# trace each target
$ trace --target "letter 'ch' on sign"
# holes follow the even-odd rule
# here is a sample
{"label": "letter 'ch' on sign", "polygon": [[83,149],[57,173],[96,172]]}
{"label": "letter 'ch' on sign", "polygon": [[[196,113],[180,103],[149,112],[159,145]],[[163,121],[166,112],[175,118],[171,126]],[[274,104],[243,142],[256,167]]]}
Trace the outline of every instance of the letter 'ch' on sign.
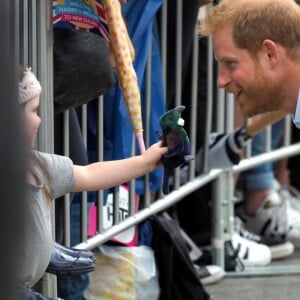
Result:
{"label": "letter 'ch' on sign", "polygon": [[[137,244],[138,234],[136,226],[135,226],[126,230],[112,238],[112,240],[128,246],[136,246]],[[127,187],[123,186],[120,186],[119,191],[119,218],[120,222],[124,220],[128,217],[129,209],[129,193]],[[109,193],[107,199],[106,203],[103,207],[103,226],[104,230],[111,228],[113,224],[113,193]],[[93,236],[96,234],[97,220],[97,208],[95,204],[90,210],[88,236]],[[139,196],[135,195],[134,200],[134,209],[136,212],[138,205],[138,197]]]}

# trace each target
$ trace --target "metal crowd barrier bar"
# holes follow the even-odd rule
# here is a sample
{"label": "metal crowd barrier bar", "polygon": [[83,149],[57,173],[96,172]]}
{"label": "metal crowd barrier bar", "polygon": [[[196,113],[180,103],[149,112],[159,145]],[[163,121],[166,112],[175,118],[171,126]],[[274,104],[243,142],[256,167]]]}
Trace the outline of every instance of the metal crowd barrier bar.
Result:
{"label": "metal crowd barrier bar", "polygon": [[[294,156],[300,154],[300,143],[296,143],[294,144],[282,147],[276,150],[273,150],[267,153],[244,159],[238,165],[233,167],[231,171],[227,172],[231,179],[233,174],[241,172],[257,166],[264,163],[270,162],[274,162],[278,160]],[[227,276],[260,276],[275,275],[300,274],[300,265],[286,265],[284,260],[281,265],[278,264],[274,265],[270,265],[263,267],[259,267],[247,268],[243,271],[227,272]],[[227,201],[233,201],[234,197],[232,194],[228,197],[231,197],[231,199],[227,199]],[[217,261],[216,259],[216,263],[224,266],[223,261]],[[223,194],[218,196],[223,197]]]}
{"label": "metal crowd barrier bar", "polygon": [[[64,221],[65,219],[64,226],[65,226],[64,231],[64,241],[65,245],[70,246],[70,229],[71,231],[70,224],[70,211],[71,207],[70,198],[70,194],[66,194],[64,198]],[[69,140],[69,113],[70,112],[66,111],[63,114],[63,128],[64,134],[63,149],[64,155],[69,156],[70,149]]]}
{"label": "metal crowd barrier bar", "polygon": [[155,214],[165,210],[175,204],[186,196],[195,191],[206,184],[216,179],[222,172],[222,170],[213,170],[204,176],[198,176],[193,180],[181,186],[176,190],[167,195],[163,198],[159,199],[150,205],[149,207],[145,208],[131,216],[127,218],[123,221],[102,233],[90,238],[85,242],[78,244],[75,248],[82,249],[92,249],[107,241],[116,235],[131,227],[136,225]]}

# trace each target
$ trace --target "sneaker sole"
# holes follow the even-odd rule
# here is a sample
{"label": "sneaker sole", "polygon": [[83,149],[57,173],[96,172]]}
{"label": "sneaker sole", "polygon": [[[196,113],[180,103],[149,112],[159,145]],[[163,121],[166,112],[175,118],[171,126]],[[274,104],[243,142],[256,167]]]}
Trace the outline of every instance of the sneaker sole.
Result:
{"label": "sneaker sole", "polygon": [[77,269],[64,269],[56,270],[58,269],[46,268],[48,269],[44,272],[56,275],[62,275],[77,276],[89,273],[94,271],[95,270],[95,266],[89,266],[89,267]]}
{"label": "sneaker sole", "polygon": [[283,258],[289,256],[294,253],[294,248],[295,248],[293,244],[289,241],[275,246],[269,246],[272,255],[272,259],[278,259]]}
{"label": "sneaker sole", "polygon": [[217,273],[213,274],[210,276],[200,279],[201,283],[204,285],[208,285],[219,282],[225,275],[225,272],[222,270],[221,270]]}

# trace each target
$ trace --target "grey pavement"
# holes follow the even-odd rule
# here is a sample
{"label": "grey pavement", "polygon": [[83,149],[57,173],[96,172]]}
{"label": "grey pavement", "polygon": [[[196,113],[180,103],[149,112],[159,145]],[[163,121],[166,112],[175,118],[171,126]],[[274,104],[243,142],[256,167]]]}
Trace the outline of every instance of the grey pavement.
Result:
{"label": "grey pavement", "polygon": [[269,266],[262,268],[255,268],[249,269],[243,272],[235,273],[229,273],[219,282],[215,284],[206,286],[207,290],[214,300],[293,300],[300,299],[300,248],[293,255],[285,259],[272,262]]}

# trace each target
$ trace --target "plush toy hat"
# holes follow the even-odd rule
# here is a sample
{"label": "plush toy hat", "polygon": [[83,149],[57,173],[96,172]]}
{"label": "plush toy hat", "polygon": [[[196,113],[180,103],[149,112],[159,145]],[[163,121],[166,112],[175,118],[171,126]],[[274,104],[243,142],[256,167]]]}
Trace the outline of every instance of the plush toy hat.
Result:
{"label": "plush toy hat", "polygon": [[42,89],[40,84],[33,72],[32,73],[31,68],[27,68],[24,73],[23,78],[21,82],[19,82],[19,103],[22,104],[28,101],[41,94]]}

